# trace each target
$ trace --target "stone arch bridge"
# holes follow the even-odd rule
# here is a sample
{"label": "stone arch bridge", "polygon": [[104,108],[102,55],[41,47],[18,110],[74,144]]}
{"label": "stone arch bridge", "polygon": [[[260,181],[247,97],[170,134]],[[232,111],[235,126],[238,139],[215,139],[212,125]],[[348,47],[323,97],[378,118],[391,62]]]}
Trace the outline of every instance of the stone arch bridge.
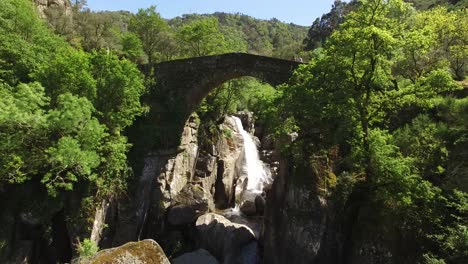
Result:
{"label": "stone arch bridge", "polygon": [[250,75],[274,86],[287,82],[296,68],[302,63],[300,62],[243,53],[229,53],[227,54],[217,55],[167,61],[151,65],[145,65],[143,69],[147,76],[152,75],[154,78],[154,84],[150,86],[150,91],[145,100],[151,108],[148,118],[161,129],[165,125],[169,133],[175,133],[174,127],[171,128],[167,126],[181,126],[209,92],[228,80]]}
{"label": "stone arch bridge", "polygon": [[168,89],[177,91],[179,96],[184,97],[186,110],[193,111],[205,96],[212,90],[228,80],[246,76],[250,76],[255,77],[274,86],[287,82],[291,76],[292,72],[302,63],[299,62],[244,53],[231,53],[227,54],[176,60],[159,63],[152,65],[157,82],[164,90]]}

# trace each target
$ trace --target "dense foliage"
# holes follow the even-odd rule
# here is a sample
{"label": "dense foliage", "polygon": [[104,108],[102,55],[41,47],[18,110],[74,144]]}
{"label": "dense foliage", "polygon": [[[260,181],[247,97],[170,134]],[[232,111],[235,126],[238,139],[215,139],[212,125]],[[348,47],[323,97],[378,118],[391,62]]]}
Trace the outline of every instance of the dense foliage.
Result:
{"label": "dense foliage", "polygon": [[[337,29],[340,24],[344,22],[345,16],[358,7],[359,3],[357,0],[347,1],[335,0],[335,1],[330,12],[323,15],[315,20],[309,30],[307,36],[304,40],[305,50],[312,50],[322,46],[331,35],[335,29]],[[440,6],[445,6],[451,9],[460,9],[468,7],[468,1],[464,0],[408,0],[404,2],[412,3],[416,9],[425,10]],[[459,26],[460,24],[447,23],[446,26]]]}
{"label": "dense foliage", "polygon": [[7,0],[0,3],[0,66],[1,70],[0,81],[0,128],[1,139],[0,144],[0,184],[22,183],[28,180],[38,180],[44,184],[51,195],[55,195],[62,190],[71,190],[76,182],[89,182],[101,195],[114,195],[124,190],[128,170],[126,156],[129,146],[125,137],[119,134],[123,129],[131,124],[134,118],[143,112],[139,99],[144,89],[141,74],[131,62],[121,59],[109,52],[99,51],[88,53],[81,50],[72,48],[64,41],[50,32],[44,22],[39,19],[31,2],[20,0]]}
{"label": "dense foliage", "polygon": [[306,28],[298,25],[284,23],[276,19],[266,20],[259,20],[243,14],[230,14],[218,12],[211,15],[195,15],[197,14],[186,15],[170,20],[170,24],[176,29],[189,22],[205,18],[209,18],[218,20],[220,32],[233,49],[233,51],[244,52],[269,56],[291,59],[299,53],[302,49],[302,42],[306,34]]}
{"label": "dense foliage", "polygon": [[[278,112],[282,115],[282,123],[293,123],[289,126],[281,128],[284,132],[296,131],[300,136],[288,151],[303,162],[315,153],[338,147],[341,151],[336,173],[344,178],[338,177],[338,184],[348,182],[347,175],[353,173],[357,187],[354,192],[361,192],[368,199],[365,203],[378,215],[383,226],[379,231],[382,235],[388,230],[398,230],[398,235],[414,244],[405,255],[411,255],[419,261],[438,261],[450,263],[462,263],[467,260],[466,211],[466,162],[468,158],[466,150],[468,133],[466,119],[468,106],[466,98],[461,99],[444,96],[461,88],[453,79],[462,80],[466,78],[466,40],[468,36],[465,26],[468,22],[466,9],[450,11],[443,7],[418,12],[401,0],[364,0],[358,2],[354,10],[344,16],[343,21],[333,32],[322,48],[314,51],[311,62],[297,71],[291,85],[284,87]],[[336,20],[340,19],[339,7],[336,3],[334,9]],[[391,224],[383,219],[392,218]]]}

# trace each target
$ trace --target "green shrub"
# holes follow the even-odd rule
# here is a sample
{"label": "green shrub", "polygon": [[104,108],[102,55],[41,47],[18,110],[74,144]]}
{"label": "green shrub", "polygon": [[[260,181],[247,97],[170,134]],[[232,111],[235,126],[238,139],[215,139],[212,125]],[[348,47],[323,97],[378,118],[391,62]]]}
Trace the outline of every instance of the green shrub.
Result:
{"label": "green shrub", "polygon": [[227,138],[232,138],[232,130],[231,130],[228,128],[223,128],[223,135]]}
{"label": "green shrub", "polygon": [[94,241],[93,241],[89,239],[85,239],[78,245],[77,250],[79,254],[80,258],[88,258],[94,255],[98,252],[99,248]]}

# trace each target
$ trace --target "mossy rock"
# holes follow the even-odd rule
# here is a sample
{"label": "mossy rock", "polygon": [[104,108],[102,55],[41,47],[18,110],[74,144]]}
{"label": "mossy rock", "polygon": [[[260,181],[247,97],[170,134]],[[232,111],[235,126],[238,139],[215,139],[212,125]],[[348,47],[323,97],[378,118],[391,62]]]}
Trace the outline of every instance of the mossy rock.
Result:
{"label": "mossy rock", "polygon": [[130,242],[119,247],[103,250],[99,252],[93,257],[88,261],[81,263],[94,264],[162,264],[170,264],[170,263],[164,252],[157,242],[153,240],[150,239],[137,242]]}

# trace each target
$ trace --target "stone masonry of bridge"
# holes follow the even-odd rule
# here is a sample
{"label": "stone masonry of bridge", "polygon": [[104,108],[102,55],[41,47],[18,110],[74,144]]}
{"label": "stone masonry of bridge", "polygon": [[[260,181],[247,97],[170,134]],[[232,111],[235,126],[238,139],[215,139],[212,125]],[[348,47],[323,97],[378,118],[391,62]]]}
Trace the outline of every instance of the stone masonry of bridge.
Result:
{"label": "stone masonry of bridge", "polygon": [[180,97],[184,99],[185,106],[185,110],[190,113],[195,110],[198,105],[209,92],[228,80],[246,76],[250,76],[255,77],[274,86],[287,82],[291,76],[292,72],[302,63],[299,62],[244,53],[228,53],[230,54],[217,55],[176,60],[159,63],[154,65],[154,71],[157,82],[162,90],[175,90]]}

